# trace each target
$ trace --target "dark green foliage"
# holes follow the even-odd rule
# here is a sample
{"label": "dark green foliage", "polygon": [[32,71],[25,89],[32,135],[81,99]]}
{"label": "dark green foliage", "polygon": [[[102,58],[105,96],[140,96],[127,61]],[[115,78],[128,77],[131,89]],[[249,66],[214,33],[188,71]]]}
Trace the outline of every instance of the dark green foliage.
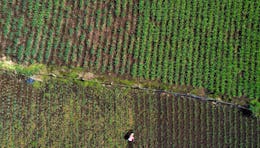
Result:
{"label": "dark green foliage", "polygon": [[259,99],[254,99],[250,101],[250,109],[256,117],[260,117],[260,104]]}

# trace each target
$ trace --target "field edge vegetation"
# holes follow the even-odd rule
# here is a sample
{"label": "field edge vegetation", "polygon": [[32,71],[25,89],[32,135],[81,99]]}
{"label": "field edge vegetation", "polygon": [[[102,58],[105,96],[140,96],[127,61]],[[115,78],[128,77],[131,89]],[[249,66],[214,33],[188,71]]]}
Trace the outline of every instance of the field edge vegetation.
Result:
{"label": "field edge vegetation", "polygon": [[86,72],[83,68],[77,67],[76,68],[60,67],[53,65],[48,66],[43,64],[37,64],[25,65],[14,63],[10,61],[6,61],[0,60],[0,70],[6,70],[10,72],[14,72],[16,74],[20,74],[29,77],[31,77],[37,80],[33,86],[37,88],[41,87],[41,81],[47,81],[55,77],[59,78],[59,81],[67,83],[71,83],[74,82],[80,85],[87,86],[97,86],[103,83],[106,84],[117,85],[122,85],[134,88],[145,88],[152,89],[161,90],[179,93],[191,94],[207,98],[213,98],[217,100],[229,102],[239,105],[241,105],[246,108],[249,108],[253,112],[255,116],[260,117],[260,103],[258,99],[240,98],[230,98],[226,99],[225,96],[219,96],[216,94],[207,94],[204,87],[198,88],[182,86],[175,86],[158,82],[153,81],[141,81],[137,79],[127,79],[113,76],[113,75],[108,76],[103,74],[104,75],[98,75],[88,72]]}

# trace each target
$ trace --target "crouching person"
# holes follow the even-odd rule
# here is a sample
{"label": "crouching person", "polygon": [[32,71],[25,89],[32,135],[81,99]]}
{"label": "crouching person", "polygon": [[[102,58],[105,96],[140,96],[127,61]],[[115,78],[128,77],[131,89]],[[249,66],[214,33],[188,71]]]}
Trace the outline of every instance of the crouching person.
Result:
{"label": "crouching person", "polygon": [[133,148],[134,137],[134,133],[133,130],[130,130],[125,134],[124,139],[128,141],[128,148]]}

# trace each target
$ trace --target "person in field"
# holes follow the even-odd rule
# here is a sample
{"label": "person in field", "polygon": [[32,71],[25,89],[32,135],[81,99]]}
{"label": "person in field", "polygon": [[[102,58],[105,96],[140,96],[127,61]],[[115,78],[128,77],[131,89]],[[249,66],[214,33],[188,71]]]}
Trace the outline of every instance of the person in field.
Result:
{"label": "person in field", "polygon": [[129,142],[134,142],[134,133],[131,133],[128,139]]}
{"label": "person in field", "polygon": [[127,139],[128,144],[128,148],[132,148],[133,147],[133,143],[135,138],[134,137],[134,131],[133,130],[129,130],[125,135],[124,137],[126,141]]}
{"label": "person in field", "polygon": [[125,134],[124,139],[128,141],[128,148],[133,148],[134,137],[134,133],[133,130],[130,130]]}
{"label": "person in field", "polygon": [[127,140],[129,142],[134,142],[134,134],[133,130],[130,130],[125,134],[124,139]]}

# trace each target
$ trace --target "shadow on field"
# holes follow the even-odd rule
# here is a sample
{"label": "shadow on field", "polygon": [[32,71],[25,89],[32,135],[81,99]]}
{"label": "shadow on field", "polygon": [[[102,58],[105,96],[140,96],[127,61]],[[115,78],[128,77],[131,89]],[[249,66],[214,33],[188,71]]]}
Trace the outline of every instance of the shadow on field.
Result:
{"label": "shadow on field", "polygon": [[242,108],[239,108],[239,112],[241,112],[244,117],[253,117],[253,114],[251,110]]}

